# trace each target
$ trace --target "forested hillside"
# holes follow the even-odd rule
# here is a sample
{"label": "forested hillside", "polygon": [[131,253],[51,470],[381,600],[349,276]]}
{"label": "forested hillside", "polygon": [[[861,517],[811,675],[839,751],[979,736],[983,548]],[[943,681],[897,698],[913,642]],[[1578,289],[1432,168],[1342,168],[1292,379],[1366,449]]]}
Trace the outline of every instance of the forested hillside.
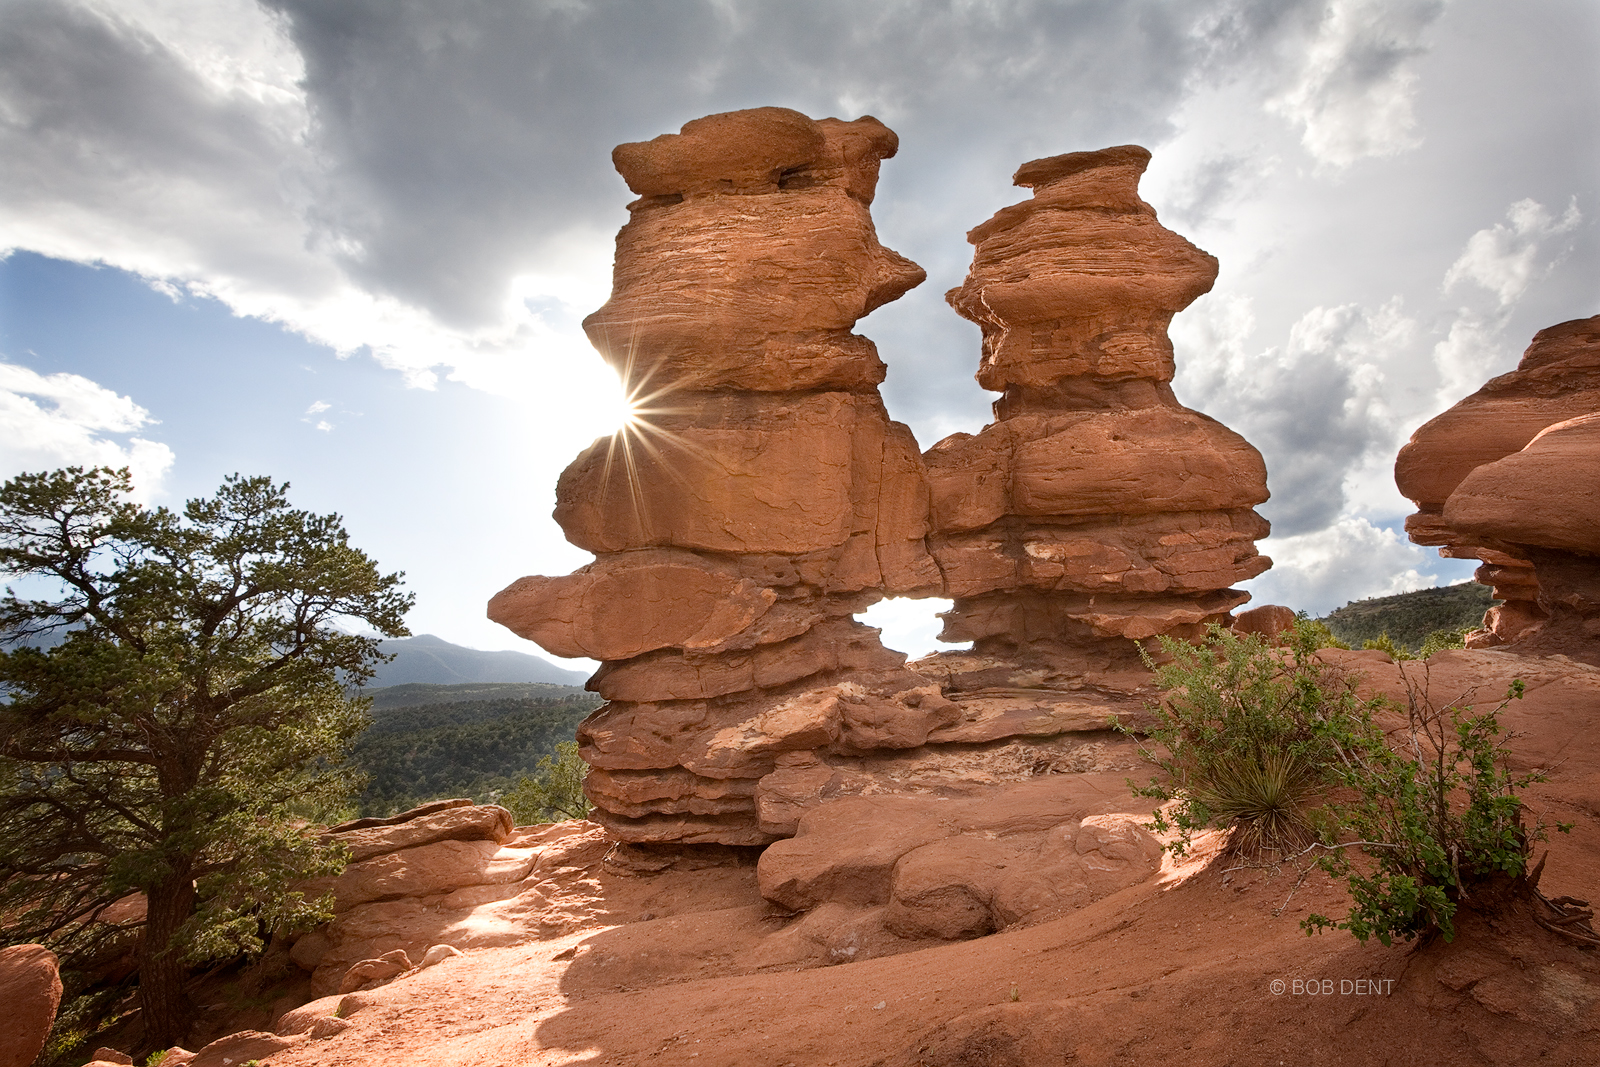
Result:
{"label": "forested hillside", "polygon": [[586,695],[580,686],[535,682],[504,682],[498,683],[444,684],[413,683],[365,689],[362,694],[372,700],[371,709],[375,717],[381,716],[390,709],[422,705],[532,698],[566,699]]}
{"label": "forested hillside", "polygon": [[1415,652],[1432,631],[1478,627],[1485,611],[1495,603],[1487,586],[1470,581],[1449,586],[1425,589],[1398,595],[1351,602],[1320,620],[1341,640],[1356,648],[1386,632],[1396,644]]}
{"label": "forested hillside", "polygon": [[[356,742],[352,758],[372,779],[359,801],[361,815],[387,815],[435,798],[470,797],[483,802],[515,785],[522,776],[532,774],[541,757],[551,755],[559,742],[573,740],[577,726],[600,702],[597,696],[571,687],[519,685],[445,686],[395,686],[404,693],[375,692],[372,724]],[[546,695],[494,695],[477,699],[454,699],[498,690],[546,690]],[[426,703],[396,703],[420,696],[433,699]]]}

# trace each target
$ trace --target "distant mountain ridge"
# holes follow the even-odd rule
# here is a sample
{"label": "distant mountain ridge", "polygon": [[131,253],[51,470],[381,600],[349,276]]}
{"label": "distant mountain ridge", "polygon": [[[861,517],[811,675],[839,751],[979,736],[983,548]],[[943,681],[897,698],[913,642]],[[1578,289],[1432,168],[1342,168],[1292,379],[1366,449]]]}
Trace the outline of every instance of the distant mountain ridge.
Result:
{"label": "distant mountain ridge", "polygon": [[1484,612],[1499,601],[1493,601],[1490,588],[1473,580],[1448,586],[1421,589],[1408,593],[1351,602],[1320,619],[1336,637],[1358,648],[1366,641],[1387,633],[1398,645],[1416,651],[1431,632],[1443,629],[1473,628],[1480,625]]}
{"label": "distant mountain ridge", "polygon": [[419,635],[410,638],[383,640],[379,644],[380,651],[395,657],[392,661],[378,665],[374,678],[366,684],[368,689],[409,684],[458,685],[469,683],[540,683],[582,686],[588,677],[587,673],[562,668],[540,657],[513,651],[483,651],[456,645],[432,635]]}

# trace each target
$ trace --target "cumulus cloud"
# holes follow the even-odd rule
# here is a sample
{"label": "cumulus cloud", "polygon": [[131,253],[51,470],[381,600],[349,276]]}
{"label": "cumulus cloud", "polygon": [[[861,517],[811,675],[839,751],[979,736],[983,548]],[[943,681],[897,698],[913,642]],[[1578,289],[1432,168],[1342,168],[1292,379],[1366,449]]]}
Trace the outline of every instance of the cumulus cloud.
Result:
{"label": "cumulus cloud", "polygon": [[[964,232],[1023,194],[1008,183],[1024,159],[1133,141],[1159,149],[1144,194],[1187,235],[1223,258],[1219,290],[1177,321],[1181,397],[1241,430],[1266,453],[1275,497],[1265,509],[1288,539],[1374,511],[1399,436],[1516,355],[1504,336],[1569,242],[1577,242],[1557,281],[1594,262],[1575,204],[1563,213],[1541,207],[1589,190],[1590,129],[1575,121],[1577,76],[1523,91],[1527,64],[1505,63],[1497,160],[1538,160],[1538,176],[1495,193],[1491,205],[1531,196],[1467,241],[1454,211],[1505,177],[1438,151],[1436,133],[1405,165],[1352,167],[1414,149],[1440,105],[1455,129],[1480,134],[1480,114],[1421,93],[1424,78],[1439,78],[1434,39],[1454,41],[1451,64],[1477,87],[1502,69],[1481,27],[1541,20],[1543,47],[1584,39],[1595,18],[1568,4],[1508,16],[1493,5],[1406,0],[992,0],[982,3],[706,0],[661,4],[568,0],[386,4],[352,0],[8,0],[0,9],[0,246],[132,270],[172,295],[203,294],[348,353],[367,353],[423,389],[446,377],[520,401],[532,453],[558,455],[614,424],[622,399],[576,324],[607,296],[613,234],[630,196],[608,160],[616,142],[654,137],[704,113],[777,103],[817,115],[874,113],[901,134],[901,155],[886,165],[874,214],[884,241],[927,267],[929,282],[862,324],[890,365],[885,398],[925,443],[984,422],[986,398],[972,382],[979,337],[939,299],[971,261]],[[136,430],[83,430],[131,457]],[[308,425],[331,431],[337,414],[308,410]],[[1535,110],[1559,135],[1532,137]],[[1444,10],[1470,17],[1446,34]],[[41,412],[57,402],[18,393]]]}
{"label": "cumulus cloud", "polygon": [[[442,320],[440,310],[367,284],[349,269],[359,256],[348,234],[327,224],[329,175],[338,168],[311,145],[312,105],[304,91],[305,68],[298,50],[284,33],[285,19],[244,0],[187,4],[17,1],[0,12],[0,173],[8,192],[0,207],[0,249],[25,248],[62,259],[109,264],[142,275],[174,297],[187,292],[217,298],[238,313],[277,322],[344,353],[366,349],[417,387],[432,387],[441,371],[479,388],[510,394],[526,388],[541,359],[560,360],[573,345],[526,306],[527,284],[515,291],[510,277],[484,287],[501,312],[465,331]],[[562,295],[582,294],[592,308],[604,299],[604,248],[582,262],[567,259]],[[416,269],[450,272],[449,258],[423,253]],[[476,207],[444,185],[429,193],[466,211]],[[395,168],[388,179],[404,185],[416,175]],[[502,182],[528,196],[517,175],[502,174]],[[574,267],[588,271],[587,287],[570,279]],[[440,248],[452,247],[447,235],[434,234]]]}
{"label": "cumulus cloud", "polygon": [[[550,366],[588,350],[574,322],[606,298],[611,242],[628,194],[608,161],[616,141],[654,136],[708,111],[777,103],[821,115],[873,112],[898,127],[906,144],[900,190],[962,189],[958,201],[980,200],[969,216],[908,209],[893,219],[934,273],[964,270],[962,233],[1008,197],[1008,172],[1023,159],[1098,143],[1154,138],[1206,54],[1189,13],[1152,0],[1018,0],[934,8],[915,2],[725,3],[703,0],[661,6],[575,1],[510,5],[464,0],[441,5],[376,5],[350,0],[128,0],[17,0],[0,11],[0,166],[9,193],[0,211],[0,245],[133,270],[172,291],[217,297],[238,313],[275,321],[345,353],[366,350],[425,389],[443,374],[481,389],[514,393]],[[1247,19],[1230,32],[1237,55],[1265,31]],[[908,380],[899,385],[914,403],[921,386]]]}
{"label": "cumulus cloud", "polygon": [[1395,155],[1420,143],[1413,100],[1419,80],[1414,61],[1426,52],[1425,33],[1444,10],[1443,0],[1329,0],[1317,29],[1299,60],[1299,76],[1285,91],[1267,102],[1267,108],[1300,128],[1303,147],[1320,163],[1342,168],[1367,157]]}
{"label": "cumulus cloud", "polygon": [[131,400],[76,374],[60,373],[46,376],[19,365],[0,362],[0,478],[66,466],[130,467],[137,491],[136,498],[146,502],[157,493],[175,458],[168,445],[131,434],[155,423],[149,412]]}
{"label": "cumulus cloud", "polygon": [[1444,288],[1448,291],[1465,282],[1472,282],[1494,295],[1502,308],[1511,305],[1524,294],[1532,282],[1549,271],[1561,254],[1541,256],[1546,240],[1575,231],[1582,218],[1575,196],[1561,216],[1556,217],[1541,204],[1531,199],[1522,199],[1511,205],[1507,212],[1507,221],[1478,231],[1469,239],[1464,250],[1445,275]]}
{"label": "cumulus cloud", "polygon": [[[1349,601],[1396,594],[1440,584],[1433,571],[1436,563],[1433,552],[1412,544],[1399,532],[1375,525],[1363,517],[1343,517],[1325,528],[1288,537],[1274,537],[1269,545],[1275,568],[1246,584],[1257,604],[1278,603],[1321,616]],[[1466,579],[1467,574],[1446,577],[1446,582]]]}
{"label": "cumulus cloud", "polygon": [[1574,199],[1559,217],[1531,198],[1519,200],[1508,208],[1506,221],[1475,231],[1445,275],[1442,288],[1446,293],[1463,292],[1469,300],[1455,312],[1447,333],[1433,348],[1432,359],[1440,378],[1435,405],[1442,409],[1479,388],[1487,378],[1512,368],[1522,347],[1505,336],[1515,308],[1534,282],[1548,275],[1570,250],[1570,243],[1552,240],[1574,232],[1583,218]]}
{"label": "cumulus cloud", "polygon": [[1250,300],[1239,296],[1213,297],[1174,325],[1173,336],[1185,355],[1175,386],[1185,401],[1237,429],[1265,454],[1273,499],[1260,509],[1271,519],[1278,536],[1294,535],[1324,527],[1343,512],[1347,503],[1345,480],[1374,454],[1391,453],[1397,426],[1384,364],[1393,351],[1410,347],[1417,327],[1396,299],[1372,311],[1353,304],[1311,308],[1291,327],[1285,344],[1254,353],[1247,344],[1255,327]]}

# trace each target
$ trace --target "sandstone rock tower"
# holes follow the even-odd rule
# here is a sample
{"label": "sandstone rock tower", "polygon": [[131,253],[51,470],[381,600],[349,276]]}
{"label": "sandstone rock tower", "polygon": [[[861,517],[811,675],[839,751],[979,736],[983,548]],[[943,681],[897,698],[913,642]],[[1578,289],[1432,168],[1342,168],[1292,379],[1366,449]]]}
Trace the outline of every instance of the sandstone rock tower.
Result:
{"label": "sandstone rock tower", "polygon": [[1560,653],[1600,665],[1600,316],[1550,326],[1536,335],[1515,370],[1490,380],[1478,391],[1419,428],[1397,456],[1396,485],[1420,509],[1405,525],[1415,543],[1440,547],[1441,556],[1483,560],[1475,576],[1505,602],[1488,610],[1483,628],[1468,637],[1469,648],[1507,647],[1519,652]]}
{"label": "sandstone rock tower", "polygon": [[1217,261],[1159,223],[1137,188],[1151,154],[1136,145],[1043,158],[1022,165],[1013,181],[1034,191],[1032,199],[1003,209],[967,235],[976,250],[968,278],[946,299],[984,332],[979,384],[1003,395],[994,404],[996,420],[977,435],[956,434],[926,452],[931,492],[932,549],[955,607],[945,615],[944,639],[975,642],[972,653],[947,653],[917,666],[942,672],[955,691],[1012,686],[1057,686],[1077,677],[1137,666],[1135,641],[1165,634],[1194,637],[1250,597],[1230,586],[1270,567],[1253,545],[1269,526],[1252,508],[1268,498],[1263,460],[1243,438],[1210,418],[1181,406],[1173,396],[1174,355],[1167,331],[1172,316],[1212,287]]}
{"label": "sandstone rock tower", "polygon": [[773,839],[757,825],[755,787],[785,753],[832,745],[847,749],[915,746],[955,709],[852,616],[883,596],[936,593],[940,575],[926,549],[927,489],[918,447],[907,427],[889,420],[877,391],[885,371],[871,342],[850,332],[855,320],[924,280],[923,270],[879,244],[869,212],[881,160],[896,153],[897,136],[875,119],[815,121],[788,109],[766,108],[700,118],[675,134],[616,148],[612,160],[638,197],[617,240],[613,294],[584,326],[639,406],[638,423],[582,452],[560,478],[556,516],[570,541],[596,554],[596,562],[565,578],[524,577],[493,598],[489,616],[557,654],[605,661],[589,684],[610,702],[579,731],[596,816],[622,840],[759,844]]}
{"label": "sandstone rock tower", "polygon": [[[554,653],[604,661],[589,685],[608,701],[578,729],[595,818],[622,842],[760,845],[797,832],[802,816],[833,798],[902,792],[955,798],[1047,773],[1132,769],[1136,754],[1106,720],[1141,715],[1149,677],[1139,666],[1135,641],[1159,634],[1193,634],[1249,597],[1226,586],[1268,567],[1252,546],[1267,526],[1250,508],[1266,498],[1261,458],[1243,439],[1173,399],[1169,318],[1212,284],[1216,262],[1158,224],[1135,190],[1149,153],[1130,147],[1032,162],[1017,175],[1036,195],[972,232],[979,249],[970,279],[950,300],[986,332],[982,384],[1003,392],[994,426],[944,441],[923,458],[907,428],[889,420],[876,390],[885,373],[871,342],[850,332],[856,319],[922,281],[923,271],[878,243],[869,213],[880,161],[895,153],[896,136],[874,119],[814,121],[791,110],[768,108],[696,119],[679,133],[617,148],[613,160],[638,198],[618,239],[613,296],[584,326],[637,402],[638,423],[586,449],[560,478],[556,518],[572,542],[596,554],[596,562],[565,578],[521,578],[491,600],[489,616]],[[946,633],[977,647],[907,665],[851,617],[885,595],[956,597]]]}

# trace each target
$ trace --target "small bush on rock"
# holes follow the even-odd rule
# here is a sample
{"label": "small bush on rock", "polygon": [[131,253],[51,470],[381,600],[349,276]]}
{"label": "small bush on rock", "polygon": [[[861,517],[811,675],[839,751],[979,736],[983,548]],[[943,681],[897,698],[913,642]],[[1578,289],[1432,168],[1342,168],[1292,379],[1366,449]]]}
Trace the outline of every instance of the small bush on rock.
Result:
{"label": "small bush on rock", "polygon": [[1541,770],[1515,774],[1506,762],[1498,715],[1524,692],[1519,680],[1491,712],[1472,712],[1472,691],[1440,709],[1430,699],[1426,664],[1406,675],[1406,723],[1389,738],[1374,721],[1377,712],[1400,707],[1386,698],[1361,699],[1349,674],[1317,658],[1318,632],[1303,619],[1291,633],[1287,648],[1271,648],[1257,635],[1240,636],[1214,626],[1199,646],[1161,639],[1168,662],[1154,669],[1166,693],[1148,737],[1160,745],[1144,753],[1164,774],[1134,792],[1169,803],[1153,815],[1152,830],[1177,833],[1168,850],[1182,856],[1196,831],[1213,828],[1229,831],[1229,849],[1251,866],[1292,866],[1304,877],[1315,865],[1347,883],[1351,907],[1342,920],[1314,913],[1300,924],[1307,934],[1343,928],[1362,941],[1375,937],[1384,944],[1432,935],[1453,939],[1458,909],[1520,914],[1570,941],[1600,946],[1584,902],[1570,897],[1545,898],[1537,887],[1541,867],[1530,868],[1531,844],[1545,836],[1543,824],[1526,822],[1521,791],[1546,777]]}
{"label": "small bush on rock", "polygon": [[1465,649],[1465,636],[1472,631],[1474,627],[1462,627],[1453,629],[1441,629],[1431,632],[1425,639],[1416,657],[1424,660],[1436,652],[1454,649]]}
{"label": "small bush on rock", "polygon": [[1375,650],[1384,652],[1393,660],[1397,662],[1413,659],[1413,657],[1409,650],[1396,644],[1386,631],[1376,638],[1365,640],[1362,645],[1363,650]]}
{"label": "small bush on rock", "polygon": [[1247,854],[1300,852],[1320,836],[1315,809],[1327,787],[1335,781],[1331,764],[1340,748],[1334,737],[1350,738],[1371,733],[1371,706],[1357,698],[1352,681],[1340,670],[1316,659],[1324,638],[1316,624],[1301,619],[1289,634],[1286,648],[1272,648],[1258,635],[1240,635],[1213,625],[1199,646],[1163,637],[1160,646],[1168,661],[1159,667],[1147,657],[1167,695],[1154,710],[1158,722],[1148,735],[1166,751],[1146,749],[1146,755],[1164,774],[1134,788],[1135,794],[1177,803],[1154,814],[1153,828],[1160,832],[1178,831],[1169,849],[1177,855],[1185,854],[1195,832],[1209,828],[1229,830],[1229,848]]}
{"label": "small bush on rock", "polygon": [[[1349,885],[1353,906],[1342,921],[1314,914],[1301,923],[1308,933],[1330,928],[1347,929],[1361,941],[1373,936],[1385,945],[1438,931],[1447,941],[1453,939],[1456,908],[1480,898],[1483,904],[1499,906],[1508,897],[1533,895],[1527,880],[1531,842],[1544,837],[1543,824],[1526,825],[1519,791],[1546,778],[1541,770],[1515,775],[1506,763],[1497,715],[1523,694],[1523,683],[1514,680],[1505,700],[1492,710],[1478,715],[1453,704],[1437,709],[1427,697],[1425,687],[1408,682],[1408,721],[1398,746],[1340,739],[1336,775],[1350,798],[1333,802],[1328,809],[1345,847],[1323,849],[1317,864]],[[1354,865],[1346,848],[1352,845],[1374,861],[1366,870]]]}
{"label": "small bush on rock", "polygon": [[1297,615],[1297,632],[1302,635],[1302,640],[1314,642],[1314,647],[1328,647],[1345,650],[1351,648],[1348,644],[1338,638],[1323,621],[1310,618],[1308,612],[1300,611]]}

